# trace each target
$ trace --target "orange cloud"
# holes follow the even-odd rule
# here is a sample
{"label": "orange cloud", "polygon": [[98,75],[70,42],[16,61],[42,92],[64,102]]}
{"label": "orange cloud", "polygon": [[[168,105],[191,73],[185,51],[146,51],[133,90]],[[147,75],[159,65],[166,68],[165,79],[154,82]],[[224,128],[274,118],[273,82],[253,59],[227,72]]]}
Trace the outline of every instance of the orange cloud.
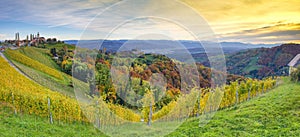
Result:
{"label": "orange cloud", "polygon": [[[185,3],[196,10],[206,19],[213,29],[217,34],[228,34],[232,33],[235,34],[239,33],[240,35],[249,34],[248,30],[252,30],[254,35],[255,33],[259,34],[263,32],[260,31],[267,31],[264,33],[280,31],[285,31],[298,30],[299,26],[294,24],[300,23],[299,13],[300,9],[300,0],[274,0],[270,1],[256,0],[242,0],[238,1],[234,0],[228,0],[224,1],[216,0],[202,0],[200,1],[184,0],[181,1]],[[271,28],[264,28],[262,27],[268,26]],[[286,25],[278,25],[278,23],[284,24]],[[257,31],[257,28],[263,28]],[[255,42],[254,40],[250,42]]]}

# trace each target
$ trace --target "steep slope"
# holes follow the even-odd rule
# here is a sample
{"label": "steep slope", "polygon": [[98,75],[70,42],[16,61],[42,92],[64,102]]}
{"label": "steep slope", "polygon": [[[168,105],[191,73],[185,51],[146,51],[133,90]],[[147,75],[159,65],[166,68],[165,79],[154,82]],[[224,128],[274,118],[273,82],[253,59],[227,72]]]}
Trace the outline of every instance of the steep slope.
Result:
{"label": "steep slope", "polygon": [[71,87],[72,77],[60,71],[58,67],[52,59],[47,57],[47,56],[42,54],[44,53],[38,49],[30,47],[25,47],[27,48],[23,48],[16,50],[8,50],[4,52],[5,55],[14,65],[31,79],[45,87],[49,88],[54,91],[57,91],[66,95],[73,97],[75,97],[73,92],[73,88]]}
{"label": "steep slope", "polygon": [[[182,125],[175,131],[168,136],[246,136],[294,136],[296,137],[300,135],[300,123],[299,125],[300,117],[300,84],[290,83],[288,79],[284,79],[284,83],[264,95],[241,104],[236,107],[229,108],[224,110],[218,111],[211,121],[203,127],[199,127],[199,120],[194,118],[190,119]],[[28,136],[99,136],[106,136],[98,131],[92,126],[88,124],[72,123],[55,123],[52,125],[49,124],[47,118],[41,118],[37,116],[31,115],[14,116],[11,108],[9,105],[1,103],[0,106],[0,136],[17,136],[21,135]]]}
{"label": "steep slope", "polygon": [[25,136],[29,136],[33,137],[38,136],[63,136],[67,137],[82,136],[104,136],[100,131],[95,128],[90,124],[83,124],[74,122],[72,123],[56,122],[53,124],[49,124],[49,120],[48,118],[44,118],[33,115],[24,114],[20,115],[19,113],[16,117],[13,113],[13,110],[10,105],[5,104],[7,103],[1,103],[0,101],[0,136],[8,136],[12,137]]}
{"label": "steep slope", "polygon": [[29,57],[32,59],[44,64],[45,65],[51,68],[56,69],[60,71],[60,67],[54,62],[48,54],[49,50],[47,49],[38,48],[32,47],[27,47],[19,49],[20,52]]}
{"label": "steep slope", "polygon": [[199,127],[199,120],[195,119],[189,120],[182,125],[178,130],[168,136],[230,136],[283,136],[296,137],[300,136],[300,116],[300,84],[291,83],[286,77],[283,84],[267,93],[259,97],[239,105],[235,109],[235,107],[230,108],[217,112],[213,119],[209,123],[203,127]]}
{"label": "steep slope", "polygon": [[42,63],[39,62],[34,59],[32,59],[25,55],[20,53],[21,52],[10,50],[6,50],[5,53],[8,58],[12,60],[16,61],[34,69],[38,71],[42,72],[59,80],[63,80],[63,76],[62,76],[61,72],[60,72],[55,69],[51,68],[47,66]]}
{"label": "steep slope", "polygon": [[269,48],[264,48],[252,49],[240,52],[234,54],[228,55],[226,59],[227,61],[227,66],[229,73],[252,77],[257,78],[261,78],[269,76],[278,75],[282,76],[283,75],[287,75],[288,71],[288,67],[287,65],[293,58],[295,56],[300,53],[300,44],[283,44],[283,45],[275,47]]}

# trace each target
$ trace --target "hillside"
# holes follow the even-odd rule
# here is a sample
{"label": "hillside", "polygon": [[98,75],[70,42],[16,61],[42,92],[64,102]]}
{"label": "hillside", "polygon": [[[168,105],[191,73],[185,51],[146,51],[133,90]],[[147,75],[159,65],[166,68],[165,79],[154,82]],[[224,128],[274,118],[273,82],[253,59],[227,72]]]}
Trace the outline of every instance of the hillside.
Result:
{"label": "hillside", "polygon": [[267,93],[250,101],[241,104],[236,107],[231,107],[231,108],[219,111],[207,125],[202,128],[198,127],[199,123],[198,119],[191,119],[186,122],[173,133],[168,136],[230,136],[228,137],[235,136],[283,136],[296,137],[300,136],[300,125],[299,123],[300,119],[299,114],[300,116],[300,84],[291,83],[288,78],[285,78],[283,84]]}
{"label": "hillside", "polygon": [[227,68],[230,74],[235,74],[240,75],[257,78],[263,78],[269,76],[277,75],[278,76],[287,75],[288,73],[288,68],[287,64],[298,54],[300,53],[300,44],[283,44],[283,45],[275,47],[269,48],[264,48],[252,49],[244,51],[229,55],[226,58],[227,64]]}
{"label": "hillside", "polygon": [[[184,136],[182,135],[191,136],[196,136],[200,133],[206,132],[207,136],[214,135],[216,130],[212,128],[217,127],[221,132],[221,128],[231,124],[225,123],[228,122],[232,123],[232,127],[226,131],[222,133],[218,134],[218,136],[223,135],[223,134],[227,136],[240,135],[246,136],[253,133],[249,131],[258,127],[248,127],[251,129],[242,132],[245,123],[240,124],[239,122],[244,122],[244,118],[252,122],[257,120],[262,123],[257,123],[261,125],[268,126],[265,122],[260,120],[266,120],[262,117],[269,115],[272,115],[271,112],[275,112],[275,110],[267,111],[265,109],[267,103],[272,107],[274,106],[273,102],[280,106],[284,106],[288,108],[281,109],[281,112],[286,112],[284,113],[280,113],[276,111],[276,115],[272,116],[272,118],[278,115],[287,116],[286,113],[290,108],[287,107],[292,105],[290,104],[286,105],[281,103],[277,100],[279,95],[275,95],[274,91],[274,94],[268,93],[259,98],[264,101],[257,101],[257,98],[252,100],[246,103],[243,103],[235,108],[231,108],[227,109],[217,112],[217,117],[213,119],[213,123],[209,123],[208,125],[203,128],[197,128],[198,121],[193,118],[189,119],[187,123],[183,124],[178,130],[171,134],[171,136]],[[56,87],[54,82],[63,84],[64,80],[68,81],[70,77],[62,72],[61,75],[63,79],[58,79],[61,77],[54,77],[58,70],[51,62],[51,58],[46,58],[49,62],[45,64],[41,61],[42,62],[36,63],[40,60],[35,60],[33,56],[38,56],[42,57],[45,54],[39,54],[47,51],[45,50],[35,48],[29,49],[22,48],[14,51],[10,50],[6,53],[15,64],[24,72],[30,76],[36,76],[34,80],[38,79],[42,79],[49,78],[48,80],[52,80],[53,84],[52,86]],[[1,110],[1,114],[9,117],[3,117],[5,123],[9,123],[6,119],[9,121],[15,121],[10,125],[19,124],[23,124],[23,126],[28,127],[32,126],[30,121],[36,121],[37,118],[40,121],[48,121],[45,117],[44,118],[40,117],[42,111],[42,116],[45,116],[44,112],[45,108],[40,109],[38,106],[32,105],[32,107],[35,112],[30,115],[25,114],[21,114],[22,119],[18,118],[20,115],[19,113],[16,117],[11,115],[11,110],[5,111]],[[15,96],[20,96],[24,94],[30,101],[25,103],[30,103],[23,105],[20,103],[23,101],[18,101],[20,108],[26,106],[30,106],[33,99],[40,102],[45,103],[46,97],[42,94],[38,94],[32,97],[31,95],[35,94],[36,87],[40,87],[36,90],[41,91],[47,91],[47,93],[51,98],[57,96],[59,101],[61,94],[57,94],[47,89],[43,89],[39,86],[31,83],[30,89],[26,86],[20,86],[23,88],[17,88],[13,91]],[[173,68],[172,63],[164,63],[156,62],[152,63],[152,58],[156,55],[147,55],[138,59],[134,64],[139,66],[145,62],[150,62],[150,69],[159,71],[164,72],[164,69]],[[63,123],[64,127],[65,126],[77,127],[83,130],[88,132],[92,132],[93,135],[97,134],[104,135],[97,131],[88,124],[84,123],[85,124],[74,122]],[[233,97],[236,90],[234,89],[232,93],[231,90],[226,90],[223,100],[223,107],[226,106],[226,102],[231,101],[236,101]],[[239,102],[243,102],[246,98],[247,93],[245,89],[243,89],[247,87],[247,84],[242,82],[238,90],[240,94]],[[284,85],[280,86],[279,88],[283,86],[288,85],[288,86],[282,89],[278,89],[272,90],[278,92],[287,91],[290,87],[294,87],[297,92],[293,93],[295,95],[299,90],[299,85],[294,84],[290,83],[286,80]],[[2,86],[3,93],[5,93],[4,97],[7,95],[12,94],[7,90],[8,84],[12,84],[14,83],[5,81],[9,75],[3,75]],[[68,135],[73,136],[78,131],[65,128],[69,131],[59,130],[51,131],[51,133],[59,135],[60,134]],[[29,81],[24,79],[20,77],[15,76],[14,79],[10,77],[7,79],[13,79],[17,86],[18,85],[27,84],[28,86]],[[30,130],[25,130],[19,131],[18,128],[20,127],[16,127],[15,131],[19,134],[40,136],[40,132],[34,130],[34,134],[30,133]],[[112,56],[107,54],[101,54],[100,58],[106,59],[109,61],[103,60],[97,60],[98,65],[105,65],[110,64],[108,56]],[[198,70],[201,75],[208,75],[209,70],[203,66],[199,66]],[[66,106],[71,108],[68,110],[76,111],[73,106],[78,107],[75,105],[71,105],[74,104],[74,100],[68,98],[68,103],[62,103],[70,105]],[[114,107],[113,111],[120,112],[124,115],[124,112],[130,112],[130,114],[134,114],[125,109],[115,106]],[[62,123],[58,122],[50,126],[55,129],[62,126]],[[42,127],[49,131],[49,128],[45,122],[40,123]],[[294,122],[298,120],[293,119],[292,115],[291,117],[287,117],[286,121]],[[21,56],[29,62],[23,62],[17,59],[18,56]],[[299,96],[292,96],[297,99],[289,101],[289,103],[298,103],[296,102],[299,98]],[[2,63],[3,67],[2,66],[3,70],[8,70],[8,64]],[[284,96],[289,96],[287,97],[280,97],[286,100],[291,98],[290,95],[281,95]],[[17,72],[16,71],[9,71],[3,71],[2,74]],[[54,108],[53,110],[54,116],[60,115],[60,112],[56,113]],[[167,58],[161,57],[157,57],[161,60],[168,61]],[[254,102],[248,106],[243,108],[243,104],[248,104],[250,102]],[[35,52],[35,54],[25,54],[26,51]],[[143,73],[136,73],[136,77],[141,77]],[[15,79],[22,79],[23,83],[18,83]],[[250,114],[241,115],[238,115],[235,113],[245,114],[241,112],[250,113]],[[259,91],[254,94],[253,95],[257,95],[263,93]],[[224,123],[227,125],[216,125],[216,123]],[[43,86],[47,87],[52,88],[48,86],[46,81]],[[0,105],[6,109],[6,103]],[[74,118],[81,118],[81,116],[74,115]],[[41,66],[48,69],[42,69],[36,67]],[[20,109],[29,111],[31,109],[25,108]],[[159,114],[159,110],[153,114],[155,115]],[[275,122],[276,127],[281,123]],[[129,132],[136,135],[135,131],[131,131]],[[30,91],[30,95],[27,96],[27,91]],[[61,104],[52,104],[58,107]],[[33,98],[39,96],[40,100]],[[23,118],[27,120],[24,125]],[[134,67],[133,72],[139,67]],[[140,85],[140,79],[136,82]],[[146,83],[143,82],[143,86],[147,86]],[[57,87],[63,90],[65,87]],[[268,130],[272,131],[272,129],[267,129],[266,127],[262,127]],[[255,116],[255,117],[248,116],[251,114]],[[260,131],[257,135],[263,134]],[[4,103],[8,99],[4,98]],[[265,84],[264,88],[267,88],[266,83]],[[289,127],[293,128],[291,125],[287,125]],[[3,134],[5,135],[9,134],[4,132]],[[140,117],[137,117],[137,118],[139,122]],[[31,65],[33,61],[35,65]],[[170,73],[166,73],[167,77]],[[263,112],[259,112],[259,110],[263,110]],[[296,115],[298,115],[298,111],[296,111]],[[267,121],[272,121],[270,116],[270,119]],[[107,121],[111,121],[107,117]],[[238,133],[234,132],[238,129]],[[64,113],[66,114],[70,112],[70,111]],[[254,83],[250,82],[250,83],[255,85]],[[260,106],[259,103],[263,103]],[[201,108],[205,108],[202,105]],[[68,116],[72,116],[69,113]],[[281,120],[285,120],[283,117]],[[37,129],[34,126],[33,129]],[[300,131],[294,131],[297,133]],[[40,104],[38,103],[32,103],[35,104]],[[44,70],[49,70],[45,72]],[[252,90],[250,94],[252,95]],[[39,114],[35,116],[34,114]],[[239,121],[241,118],[243,120]],[[167,67],[165,68],[161,66]],[[8,106],[10,105],[8,102]],[[254,113],[258,112],[258,114]],[[60,119],[64,119],[63,117]],[[273,108],[277,109],[276,107]],[[144,79],[147,80],[147,78]]]}
{"label": "hillside", "polygon": [[31,79],[37,83],[50,89],[61,93],[70,97],[75,97],[73,86],[73,82],[77,82],[75,83],[86,86],[86,83],[83,82],[74,78],[68,74],[62,72],[62,66],[56,62],[50,55],[51,48],[56,48],[58,51],[64,49],[62,48],[67,47],[67,49],[74,50],[76,47],[68,44],[60,43],[56,43],[54,44],[46,44],[41,47],[23,47],[13,50],[6,50],[3,54],[22,72]]}
{"label": "hillside", "polygon": [[[27,75],[36,82],[44,86],[49,88],[54,91],[57,91],[69,96],[74,97],[71,74],[72,74],[72,65],[73,52],[75,47],[71,45],[58,43],[60,44],[49,44],[44,47],[39,48],[35,47],[23,47],[16,50],[8,50],[4,52],[7,58],[18,67],[21,71]],[[180,84],[179,77],[179,73],[175,66],[175,63],[165,56],[162,56],[150,54],[146,54],[145,56],[137,58],[133,63],[135,64],[130,71],[130,76],[137,78],[141,78],[144,80],[148,80],[152,73],[160,73],[164,74],[167,79],[169,89],[173,89],[177,87],[179,90]],[[101,66],[105,73],[104,75],[109,77],[109,71],[112,61],[114,54],[110,53],[104,53],[100,52],[95,60],[91,60],[91,62],[96,62],[96,64]],[[200,86],[203,87],[209,87],[211,83],[211,76],[212,72],[211,69],[202,65],[197,63],[197,66],[199,74]],[[238,79],[242,80],[245,79],[241,76],[233,75],[227,75],[227,83],[234,81]],[[61,60],[61,61],[56,62],[52,59],[52,55],[51,50],[55,48],[56,52]],[[74,70],[80,70],[79,74],[86,74],[82,72],[88,71],[89,65],[79,69],[75,65]],[[83,77],[82,81],[86,81],[86,77]],[[101,83],[106,83],[109,82],[105,80]],[[84,83],[78,80],[77,83]],[[66,52],[69,55],[65,55]]]}
{"label": "hillside", "polygon": [[[224,110],[218,111],[211,121],[207,125],[202,128],[198,127],[199,121],[194,118],[190,119],[182,125],[175,131],[168,136],[284,136],[295,137],[300,135],[300,125],[299,123],[300,119],[299,114],[300,116],[300,84],[291,83],[286,77],[283,84],[267,93],[249,101],[238,105],[236,108],[232,107]],[[72,123],[56,123],[52,125],[48,124],[47,118],[42,118],[37,116],[24,114],[15,116],[13,114],[10,107],[2,103],[0,104],[0,124],[1,128],[0,136],[20,136],[18,135],[30,136],[104,136],[101,132],[97,131],[94,127],[88,124]]]}
{"label": "hillside", "polygon": [[8,50],[4,52],[5,56],[24,73],[33,80],[38,83],[54,91],[57,91],[66,95],[74,97],[73,89],[70,85],[72,81],[72,78],[68,75],[64,73],[61,72],[58,65],[56,65],[54,61],[45,53],[46,51],[42,49],[30,47],[25,47],[27,48],[23,48],[16,50]]}
{"label": "hillside", "polygon": [[20,52],[29,57],[32,59],[44,64],[49,67],[52,68],[59,70],[60,70],[60,68],[52,59],[48,54],[49,50],[47,49],[31,47],[27,47],[19,49]]}
{"label": "hillside", "polygon": [[38,136],[63,136],[67,137],[82,136],[104,136],[101,132],[96,129],[91,125],[90,124],[72,123],[66,123],[62,122],[58,123],[50,124],[48,119],[33,115],[24,114],[20,115],[19,113],[16,117],[13,113],[13,110],[10,105],[8,105],[4,103],[0,103],[0,136],[8,136],[12,137],[25,136],[29,136],[33,137]]}

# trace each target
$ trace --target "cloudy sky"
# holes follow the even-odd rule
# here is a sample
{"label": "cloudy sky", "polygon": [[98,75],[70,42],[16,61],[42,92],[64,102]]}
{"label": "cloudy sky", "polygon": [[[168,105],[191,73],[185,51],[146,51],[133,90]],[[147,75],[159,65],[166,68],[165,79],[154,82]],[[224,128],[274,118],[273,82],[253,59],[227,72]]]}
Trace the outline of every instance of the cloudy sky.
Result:
{"label": "cloudy sky", "polygon": [[[300,0],[199,0],[182,0],[178,3],[173,0],[128,0],[126,1],[116,0],[21,0],[15,1],[7,0],[0,0],[0,40],[13,39],[15,32],[20,32],[20,37],[25,38],[27,34],[40,32],[42,36],[49,37],[56,37],[63,40],[76,39],[100,39],[110,32],[109,39],[132,39],[140,37],[144,38],[143,35],[152,34],[162,34],[173,39],[193,39],[186,26],[191,30],[210,27],[212,31],[220,41],[224,41],[258,43],[275,43],[296,42],[300,43],[300,17],[299,19],[300,4]],[[183,26],[180,20],[172,21],[173,17],[181,17]],[[205,23],[200,24],[196,20],[201,17]],[[163,38],[153,35],[147,35],[154,39],[158,39]],[[190,14],[188,10],[195,11],[198,15]],[[82,37],[83,32],[90,32]],[[202,31],[203,34],[212,32]],[[124,23],[117,26],[117,23]],[[181,3],[182,7],[177,4]]]}

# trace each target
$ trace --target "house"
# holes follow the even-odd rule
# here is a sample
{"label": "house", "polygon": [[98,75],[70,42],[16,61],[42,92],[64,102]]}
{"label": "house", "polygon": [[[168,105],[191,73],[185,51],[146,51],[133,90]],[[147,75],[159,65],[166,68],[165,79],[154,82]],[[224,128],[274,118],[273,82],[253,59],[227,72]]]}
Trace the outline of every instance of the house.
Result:
{"label": "house", "polygon": [[289,67],[289,75],[298,68],[296,67],[299,67],[300,65],[300,54],[297,55],[290,61],[288,65]]}
{"label": "house", "polygon": [[1,52],[5,51],[5,47],[4,46],[0,46],[0,50]]}

